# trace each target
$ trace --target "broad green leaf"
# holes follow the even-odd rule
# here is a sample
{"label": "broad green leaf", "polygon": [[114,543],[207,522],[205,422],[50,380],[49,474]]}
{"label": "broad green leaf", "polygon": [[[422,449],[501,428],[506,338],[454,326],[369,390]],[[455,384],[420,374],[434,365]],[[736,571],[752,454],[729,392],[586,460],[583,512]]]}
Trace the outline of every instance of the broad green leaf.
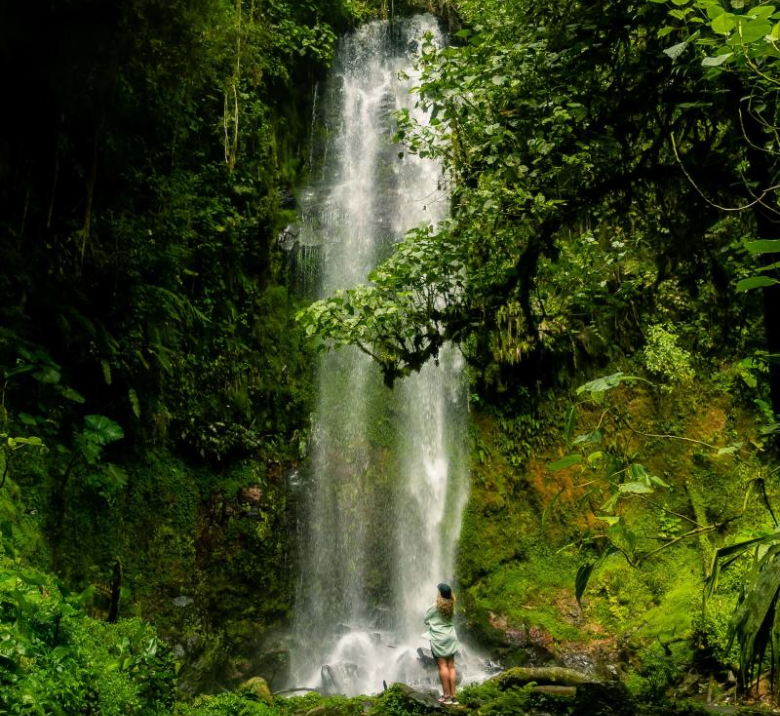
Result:
{"label": "broad green leaf", "polygon": [[615,507],[621,494],[616,493],[611,496],[605,503],[601,505],[600,510],[606,512],[611,512]]}
{"label": "broad green leaf", "polygon": [[673,60],[678,58],[686,48],[688,45],[688,41],[684,41],[663,50],[663,52]]}
{"label": "broad green leaf", "polygon": [[119,424],[107,417],[102,415],[89,415],[85,417],[85,423],[86,429],[84,433],[85,437],[101,445],[105,445],[109,443],[123,438],[124,434],[123,430]]}
{"label": "broad green leaf", "polygon": [[133,413],[136,418],[141,418],[141,411],[140,402],[136,391],[134,388],[130,388],[128,392],[128,396],[130,401]]}
{"label": "broad green leaf", "polygon": [[627,482],[619,485],[619,492],[626,494],[646,494],[654,492],[653,488],[642,482]]}
{"label": "broad green leaf", "polygon": [[32,375],[33,377],[40,382],[53,385],[59,383],[61,376],[60,372],[55,368],[51,366],[45,366]]}
{"label": "broad green leaf", "polygon": [[62,387],[59,391],[62,396],[68,399],[77,403],[82,404],[86,402],[86,399],[79,393],[75,390],[71,388],[67,387]]}
{"label": "broad green leaf", "polygon": [[730,455],[734,454],[741,446],[741,444],[733,444],[729,446],[721,448],[717,451],[717,456]]}
{"label": "broad green leaf", "polygon": [[107,385],[111,385],[112,381],[112,374],[110,364],[106,359],[101,360],[101,365],[103,373],[104,380]]}
{"label": "broad green leaf", "polygon": [[571,454],[564,457],[559,460],[547,465],[547,468],[552,471],[558,471],[575,465],[581,462],[582,458],[582,454]]}
{"label": "broad green leaf", "polygon": [[724,13],[718,16],[712,21],[711,26],[715,33],[725,35],[729,34],[734,29],[736,22],[732,13]]}
{"label": "broad green leaf", "polygon": [[702,67],[714,67],[722,65],[725,62],[731,57],[733,56],[733,52],[729,52],[713,57],[706,57],[702,62]]}
{"label": "broad green leaf", "polygon": [[28,437],[14,437],[16,438],[8,437],[8,443],[9,447],[14,448],[24,445],[38,447],[43,447],[44,444],[40,437],[33,436]]}
{"label": "broad green leaf", "polygon": [[597,429],[585,434],[578,435],[572,442],[573,445],[586,444],[599,443],[603,437],[603,433]]}
{"label": "broad green leaf", "polygon": [[746,242],[744,243],[744,247],[750,252],[754,254],[780,253],[780,240],[764,239],[766,240],[758,240]]}
{"label": "broad green leaf", "polygon": [[744,291],[771,286],[780,283],[777,279],[764,276],[756,276],[741,280],[737,283],[736,290],[739,291]]}
{"label": "broad green leaf", "polygon": [[740,24],[740,32],[743,41],[748,44],[761,40],[772,32],[772,25],[767,20],[759,19]]}
{"label": "broad green leaf", "polygon": [[588,392],[595,393],[607,391],[619,385],[623,376],[623,372],[618,372],[609,376],[598,378],[583,385],[577,388],[577,394],[581,394],[584,392]]}
{"label": "broad green leaf", "polygon": [[581,608],[581,600],[595,565],[595,563],[588,563],[590,564],[580,566],[577,571],[575,579],[575,597]]}
{"label": "broad green leaf", "polygon": [[763,5],[752,8],[747,11],[746,15],[755,20],[768,20],[774,13],[776,8],[768,5]]}
{"label": "broad green leaf", "polygon": [[601,393],[616,387],[622,382],[627,381],[635,381],[650,382],[638,376],[626,375],[620,371],[609,376],[601,377],[582,385],[578,387],[576,391],[578,395],[586,392],[595,393]]}

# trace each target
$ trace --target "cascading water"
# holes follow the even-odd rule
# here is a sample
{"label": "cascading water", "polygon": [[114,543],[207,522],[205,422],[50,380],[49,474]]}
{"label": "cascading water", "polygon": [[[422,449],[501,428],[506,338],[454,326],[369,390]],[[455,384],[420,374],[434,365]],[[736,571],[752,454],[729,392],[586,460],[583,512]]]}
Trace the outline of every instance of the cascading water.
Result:
{"label": "cascading water", "polygon": [[[351,694],[379,692],[383,682],[431,683],[425,668],[422,615],[436,597],[436,583],[452,579],[455,547],[468,486],[464,445],[466,402],[460,354],[450,348],[442,352],[438,366],[432,364],[388,391],[372,361],[354,348],[328,354],[320,363],[310,473],[300,486],[302,549],[291,668],[291,685]],[[300,246],[318,246],[320,295],[366,282],[369,272],[412,227],[445,219],[449,210],[447,193],[439,188],[443,169],[437,162],[400,154],[392,139],[395,111],[407,107],[421,122],[427,119],[409,94],[417,79],[413,61],[427,32],[440,43],[441,33],[434,17],[422,15],[395,23],[371,23],[341,41],[335,66],[321,96],[323,120],[329,135],[302,203]]]}

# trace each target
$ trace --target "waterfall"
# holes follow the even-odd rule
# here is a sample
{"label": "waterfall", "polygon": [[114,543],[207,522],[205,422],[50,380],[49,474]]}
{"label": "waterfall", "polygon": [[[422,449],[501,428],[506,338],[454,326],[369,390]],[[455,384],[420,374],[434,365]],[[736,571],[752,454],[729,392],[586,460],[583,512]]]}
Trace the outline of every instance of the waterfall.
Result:
{"label": "waterfall", "polygon": [[[310,469],[299,485],[301,550],[291,662],[291,684],[353,695],[381,691],[382,682],[435,683],[431,659],[425,659],[422,616],[435,599],[437,582],[453,580],[455,547],[468,488],[465,445],[466,398],[460,353],[448,346],[436,366],[431,362],[418,374],[398,382],[393,391],[384,386],[377,366],[357,349],[345,348],[322,357],[318,372],[318,394],[313,426]],[[369,272],[412,227],[445,219],[450,208],[447,193],[441,189],[442,167],[438,162],[402,153],[392,142],[396,111],[406,106],[421,122],[427,119],[409,92],[419,80],[413,65],[425,34],[441,44],[441,32],[434,17],[422,15],[392,23],[373,22],[341,40],[335,64],[318,97],[327,138],[313,161],[312,182],[301,198],[299,245],[317,248],[319,295],[367,282]]]}

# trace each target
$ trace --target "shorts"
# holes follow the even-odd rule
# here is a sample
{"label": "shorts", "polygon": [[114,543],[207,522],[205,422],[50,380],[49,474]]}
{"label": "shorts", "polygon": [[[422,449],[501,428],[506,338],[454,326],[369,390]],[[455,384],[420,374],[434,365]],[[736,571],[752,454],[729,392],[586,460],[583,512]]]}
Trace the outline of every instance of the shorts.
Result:
{"label": "shorts", "polygon": [[437,652],[431,642],[431,650],[432,656],[436,659],[443,658],[447,659],[450,658],[454,658],[456,652],[449,654],[441,654]]}

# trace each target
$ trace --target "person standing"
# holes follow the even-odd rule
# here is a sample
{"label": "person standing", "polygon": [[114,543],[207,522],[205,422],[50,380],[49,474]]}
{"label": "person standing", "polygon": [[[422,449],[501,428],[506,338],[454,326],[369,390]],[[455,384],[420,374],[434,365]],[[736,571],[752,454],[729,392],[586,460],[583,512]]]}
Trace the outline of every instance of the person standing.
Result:
{"label": "person standing", "polygon": [[454,613],[455,597],[449,585],[444,583],[437,584],[438,593],[436,603],[429,608],[425,614],[424,621],[429,630],[422,635],[430,640],[432,654],[436,661],[443,692],[443,696],[438,699],[440,703],[450,705],[458,703],[456,699],[456,680],[455,657],[459,645],[453,621]]}

